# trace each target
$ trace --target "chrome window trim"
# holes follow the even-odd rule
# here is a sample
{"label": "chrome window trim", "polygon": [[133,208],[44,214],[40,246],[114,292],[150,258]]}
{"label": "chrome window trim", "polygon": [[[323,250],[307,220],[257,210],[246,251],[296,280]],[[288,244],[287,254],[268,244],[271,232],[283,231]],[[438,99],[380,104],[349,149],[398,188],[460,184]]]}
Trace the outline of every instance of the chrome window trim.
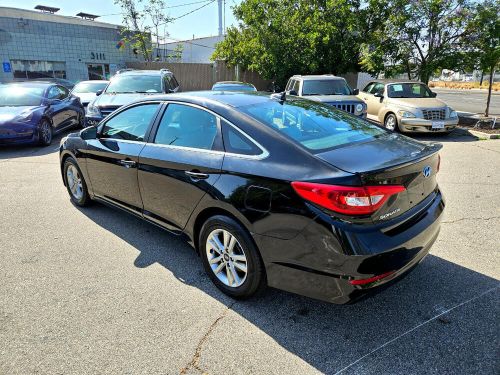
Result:
{"label": "chrome window trim", "polygon": [[211,110],[196,104],[186,102],[169,100],[163,102],[167,107],[164,111],[168,110],[168,104],[177,104],[190,106],[207,112],[213,115],[217,120],[220,130],[221,128],[221,120],[225,121],[237,131],[253,143],[257,147],[263,152],[257,155],[249,155],[234,153],[223,151],[211,150],[180,146],[159,144],[152,142],[148,142],[148,145],[165,148],[172,149],[181,149],[196,152],[210,153],[220,155],[220,154],[225,155],[247,159],[260,160],[267,158],[269,156],[269,152],[253,138],[240,129],[235,125],[226,119]]}

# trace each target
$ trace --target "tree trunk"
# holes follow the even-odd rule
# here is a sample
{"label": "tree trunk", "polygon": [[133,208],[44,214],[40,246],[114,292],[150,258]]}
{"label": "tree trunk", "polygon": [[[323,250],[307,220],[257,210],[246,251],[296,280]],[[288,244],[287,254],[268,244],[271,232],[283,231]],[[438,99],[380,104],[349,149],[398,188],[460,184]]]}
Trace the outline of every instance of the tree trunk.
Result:
{"label": "tree trunk", "polygon": [[490,70],[489,86],[488,91],[487,101],[486,106],[485,115],[486,117],[489,116],[489,108],[490,104],[491,96],[492,89],[494,76],[495,72],[494,66],[492,66]]}
{"label": "tree trunk", "polygon": [[484,73],[482,69],[481,71],[480,82],[480,86],[482,86],[484,75]]}

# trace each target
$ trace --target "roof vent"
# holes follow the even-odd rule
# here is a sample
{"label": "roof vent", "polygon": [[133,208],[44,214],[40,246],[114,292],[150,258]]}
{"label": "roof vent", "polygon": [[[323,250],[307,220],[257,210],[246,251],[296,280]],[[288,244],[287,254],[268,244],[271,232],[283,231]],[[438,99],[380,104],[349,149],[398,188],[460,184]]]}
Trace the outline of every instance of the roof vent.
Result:
{"label": "roof vent", "polygon": [[94,20],[97,18],[101,17],[100,16],[86,13],[82,12],[79,13],[75,15],[82,18],[82,19],[89,20],[93,21]]}
{"label": "roof vent", "polygon": [[39,10],[44,13],[48,13],[53,14],[59,11],[61,9],[59,8],[51,7],[42,5],[38,5],[33,9]]}

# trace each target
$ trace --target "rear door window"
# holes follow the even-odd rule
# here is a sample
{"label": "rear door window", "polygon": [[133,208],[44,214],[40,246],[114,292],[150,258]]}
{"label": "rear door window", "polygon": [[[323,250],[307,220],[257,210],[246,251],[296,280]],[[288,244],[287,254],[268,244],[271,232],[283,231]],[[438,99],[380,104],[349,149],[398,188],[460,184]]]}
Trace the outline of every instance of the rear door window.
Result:
{"label": "rear door window", "polygon": [[160,122],[155,138],[154,143],[182,147],[187,147],[200,149],[211,150],[214,144],[218,129],[217,124],[217,118],[212,114],[202,109],[187,105],[179,104],[169,104]]}

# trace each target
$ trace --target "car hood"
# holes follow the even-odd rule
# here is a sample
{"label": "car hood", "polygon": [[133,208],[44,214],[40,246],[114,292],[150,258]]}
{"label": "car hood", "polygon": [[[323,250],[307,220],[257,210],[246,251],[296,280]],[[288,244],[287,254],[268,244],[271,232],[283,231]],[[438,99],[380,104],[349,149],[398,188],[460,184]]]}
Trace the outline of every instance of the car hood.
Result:
{"label": "car hood", "polygon": [[106,107],[110,106],[111,107],[115,106],[117,107],[125,105],[130,103],[143,97],[143,94],[110,94],[104,93],[99,96],[96,99],[93,103],[94,106],[102,107]]}
{"label": "car hood", "polygon": [[435,98],[388,98],[388,104],[393,105],[410,108],[435,108],[444,107],[447,105],[442,101]]}
{"label": "car hood", "polygon": [[10,121],[25,111],[32,111],[38,108],[41,108],[38,106],[0,106],[0,123],[2,123]]}
{"label": "car hood", "polygon": [[361,173],[369,171],[381,170],[390,167],[406,163],[423,157],[436,151],[441,147],[437,144],[424,144],[405,136],[394,134],[388,134],[367,142],[358,143],[317,154],[316,156],[334,166],[350,173]]}
{"label": "car hood", "polygon": [[303,98],[311,100],[325,103],[344,102],[357,102],[362,103],[364,102],[357,97],[358,96],[352,95],[313,95],[309,96],[303,96]]}
{"label": "car hood", "polygon": [[95,99],[96,97],[95,93],[73,93],[73,95],[79,98],[82,104],[83,103],[88,103]]}

